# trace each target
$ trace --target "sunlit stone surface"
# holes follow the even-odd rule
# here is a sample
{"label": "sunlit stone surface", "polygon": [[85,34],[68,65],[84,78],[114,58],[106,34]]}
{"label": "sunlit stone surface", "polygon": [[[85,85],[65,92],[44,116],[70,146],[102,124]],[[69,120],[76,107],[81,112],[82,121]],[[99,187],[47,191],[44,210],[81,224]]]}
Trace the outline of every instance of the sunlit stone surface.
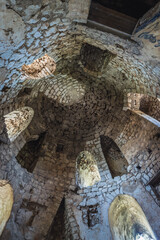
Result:
{"label": "sunlit stone surface", "polygon": [[0,180],[0,237],[2,233],[7,221],[8,221],[8,220],[10,216],[11,211],[13,203],[13,191],[10,185],[6,180]]}
{"label": "sunlit stone surface", "polygon": [[118,195],[113,201],[110,206],[109,211],[109,222],[113,238],[113,240],[126,240],[124,239],[133,240],[156,240],[156,238],[145,216],[143,211],[137,202],[134,198],[128,195]]}
{"label": "sunlit stone surface", "polygon": [[92,155],[92,154],[87,151],[84,151],[80,153],[77,159],[77,167],[79,176],[79,180],[80,184],[82,187],[86,187],[94,185],[95,183],[100,181],[101,180],[97,165],[96,161]]}
{"label": "sunlit stone surface", "polygon": [[11,142],[13,142],[23,130],[25,130],[27,126],[28,126],[32,119],[34,114],[34,111],[29,107],[24,107],[20,109],[19,109],[8,114],[4,116],[5,120],[5,122],[7,130],[8,136]]}

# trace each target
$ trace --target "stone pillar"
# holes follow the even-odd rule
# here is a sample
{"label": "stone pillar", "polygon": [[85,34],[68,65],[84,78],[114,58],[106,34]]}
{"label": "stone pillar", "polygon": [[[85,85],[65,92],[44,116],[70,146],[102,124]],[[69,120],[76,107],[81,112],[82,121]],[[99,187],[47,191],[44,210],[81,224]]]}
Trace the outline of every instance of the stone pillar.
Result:
{"label": "stone pillar", "polygon": [[143,211],[137,202],[134,198],[128,195],[118,195],[112,202],[109,209],[109,222],[113,238],[113,240],[156,240],[156,238],[151,228]]}
{"label": "stone pillar", "polygon": [[0,180],[0,237],[8,220],[10,216],[11,211],[13,203],[13,192],[12,188],[9,183],[5,180]]}

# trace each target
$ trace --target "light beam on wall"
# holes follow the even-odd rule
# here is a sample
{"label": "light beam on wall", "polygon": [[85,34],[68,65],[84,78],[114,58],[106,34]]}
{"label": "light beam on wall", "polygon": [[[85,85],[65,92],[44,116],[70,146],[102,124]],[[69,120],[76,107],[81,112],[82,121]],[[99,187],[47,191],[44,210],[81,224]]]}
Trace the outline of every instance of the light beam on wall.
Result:
{"label": "light beam on wall", "polygon": [[20,135],[20,133],[26,129],[30,123],[33,117],[34,113],[33,109],[29,107],[22,107],[24,108],[17,109],[17,110],[10,113],[4,116],[6,128],[7,130],[9,140],[12,142]]}

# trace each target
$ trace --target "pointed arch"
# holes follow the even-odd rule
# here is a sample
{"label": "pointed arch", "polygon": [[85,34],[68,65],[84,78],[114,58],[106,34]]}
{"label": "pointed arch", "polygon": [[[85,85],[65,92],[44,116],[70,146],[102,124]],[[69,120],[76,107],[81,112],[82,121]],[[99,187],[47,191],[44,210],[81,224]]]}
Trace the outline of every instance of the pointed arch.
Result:
{"label": "pointed arch", "polygon": [[92,186],[96,183],[100,181],[101,179],[98,168],[97,163],[94,157],[90,152],[86,151],[82,151],[78,156],[76,162],[77,166],[77,185],[81,187],[85,187]]}
{"label": "pointed arch", "polygon": [[101,145],[104,156],[108,165],[110,171],[113,178],[117,176],[120,176],[127,173],[128,162],[127,161],[123,154],[115,142],[110,138],[106,136],[101,135],[100,138]]}
{"label": "pointed arch", "polygon": [[32,108],[28,107],[25,107],[18,109],[4,116],[4,119],[8,136],[10,142],[13,142],[20,134],[21,133],[27,128],[30,123],[32,119],[34,114],[34,110]]}
{"label": "pointed arch", "polygon": [[132,196],[124,194],[120,195],[118,195],[112,202],[109,208],[108,216],[109,218],[109,224],[111,229],[113,240],[124,239],[136,239],[151,240],[155,240],[157,239],[142,209],[138,203]]}

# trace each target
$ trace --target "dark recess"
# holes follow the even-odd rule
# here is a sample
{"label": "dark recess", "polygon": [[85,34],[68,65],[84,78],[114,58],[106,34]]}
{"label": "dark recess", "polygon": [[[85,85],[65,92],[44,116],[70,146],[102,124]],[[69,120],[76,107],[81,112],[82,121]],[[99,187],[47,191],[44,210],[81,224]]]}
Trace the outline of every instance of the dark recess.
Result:
{"label": "dark recess", "polygon": [[127,161],[119,148],[115,142],[110,138],[102,135],[101,137],[100,135],[100,140],[103,153],[110,171],[111,174],[113,178],[117,176],[120,176],[127,173],[128,162]]}
{"label": "dark recess", "polygon": [[131,35],[139,19],[140,18],[153,7],[156,6],[154,5],[160,1],[156,0],[92,0],[88,19],[94,22],[108,27],[114,29],[118,30],[124,33],[130,34]]}
{"label": "dark recess", "polygon": [[57,152],[62,153],[64,149],[64,145],[62,144],[57,144],[56,151]]}
{"label": "dark recess", "polygon": [[117,11],[137,19],[141,17],[149,10],[156,5],[159,1],[160,0],[93,0],[93,2],[96,2],[100,4],[105,7],[110,8]]}
{"label": "dark recess", "polygon": [[160,199],[160,169],[159,171],[151,180],[147,185],[150,185],[156,196],[159,201]]}
{"label": "dark recess", "polygon": [[26,143],[22,149],[21,149],[16,158],[19,164],[21,164],[22,167],[27,169],[29,172],[33,172],[34,169],[38,160],[38,159],[40,152],[39,152],[43,142],[45,135],[45,133],[42,133],[38,136],[40,137],[36,140],[33,140]]}
{"label": "dark recess", "polygon": [[22,97],[29,96],[31,94],[32,90],[32,88],[25,88],[21,90],[20,91],[17,96],[18,97]]}

